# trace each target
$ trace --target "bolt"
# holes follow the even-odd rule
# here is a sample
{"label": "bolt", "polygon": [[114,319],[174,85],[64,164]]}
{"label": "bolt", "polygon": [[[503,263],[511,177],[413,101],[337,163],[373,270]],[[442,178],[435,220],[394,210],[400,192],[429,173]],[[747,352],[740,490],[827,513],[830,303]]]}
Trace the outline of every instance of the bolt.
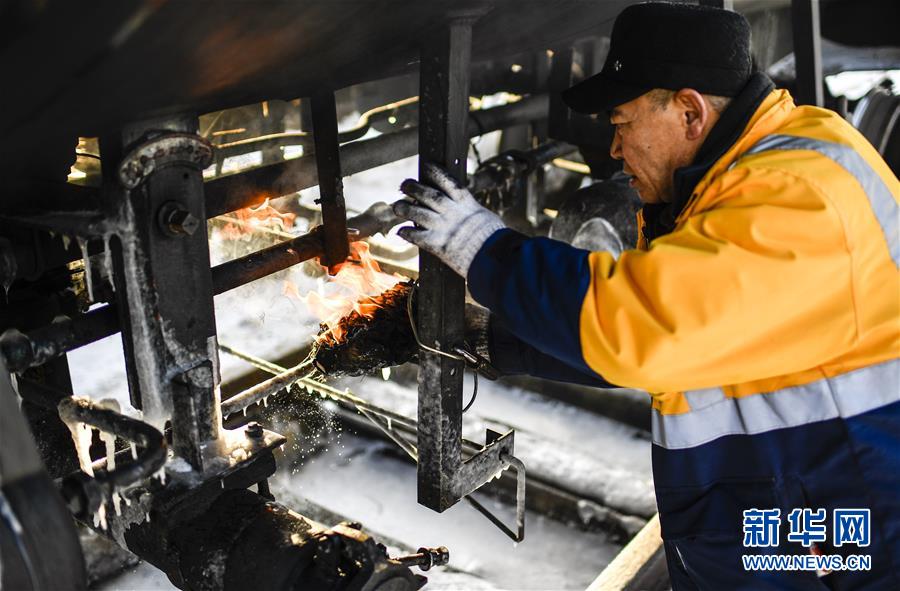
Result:
{"label": "bolt", "polygon": [[263,427],[257,422],[252,422],[247,425],[245,433],[247,437],[255,439],[259,439],[263,437]]}
{"label": "bolt", "polygon": [[162,205],[159,212],[159,220],[160,226],[163,232],[171,236],[188,235],[192,235],[196,232],[200,225],[200,221],[181,205],[173,202],[168,202]]}

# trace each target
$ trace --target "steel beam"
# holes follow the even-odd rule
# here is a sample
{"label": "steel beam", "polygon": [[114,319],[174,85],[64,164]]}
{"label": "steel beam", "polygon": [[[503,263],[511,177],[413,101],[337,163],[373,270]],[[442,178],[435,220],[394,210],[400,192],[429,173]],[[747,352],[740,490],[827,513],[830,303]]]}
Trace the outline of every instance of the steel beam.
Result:
{"label": "steel beam", "polygon": [[[465,183],[468,140],[465,129],[468,106],[468,88],[473,18],[459,18],[427,40],[421,51],[420,74],[419,175],[423,176],[425,163],[440,165],[461,182]],[[450,493],[452,481],[462,462],[460,446],[463,372],[464,363],[422,350],[420,356],[418,410],[418,502],[432,509],[442,512],[457,501]],[[418,324],[420,337],[427,346],[447,349],[463,341],[465,280],[431,254],[421,252],[418,303]]]}
{"label": "steel beam", "polygon": [[797,104],[813,105],[820,107],[824,105],[824,95],[822,70],[820,18],[818,0],[792,0],[791,10],[795,64],[795,88],[794,97]]}

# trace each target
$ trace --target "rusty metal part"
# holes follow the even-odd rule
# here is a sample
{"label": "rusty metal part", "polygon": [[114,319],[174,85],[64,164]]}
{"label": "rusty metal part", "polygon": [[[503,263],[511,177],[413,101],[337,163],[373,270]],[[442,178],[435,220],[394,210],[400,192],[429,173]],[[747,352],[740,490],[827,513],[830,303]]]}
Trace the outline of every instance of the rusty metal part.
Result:
{"label": "rusty metal part", "polygon": [[200,221],[181,205],[175,202],[168,202],[160,206],[157,218],[160,229],[169,236],[189,235],[193,235],[200,226]]}
{"label": "rusty metal part", "polygon": [[315,146],[315,153],[320,198],[316,201],[321,205],[323,224],[322,228],[323,254],[321,261],[322,265],[328,268],[330,274],[337,273],[337,266],[345,260],[349,254],[349,246],[347,240],[347,224],[339,147],[336,107],[334,92],[329,90],[315,93],[311,99]]}
{"label": "rusty metal part", "polygon": [[443,566],[449,563],[449,552],[448,548],[441,546],[442,547],[432,548],[423,547],[419,548],[415,554],[391,558],[395,561],[406,566],[417,566],[423,571],[427,571],[436,566]]}
{"label": "rusty metal part", "polygon": [[213,147],[208,141],[197,135],[191,133],[171,132],[164,132],[141,142],[123,157],[118,169],[118,179],[127,190],[134,190],[156,171],[175,165],[186,166],[201,170],[209,166],[213,158]]}

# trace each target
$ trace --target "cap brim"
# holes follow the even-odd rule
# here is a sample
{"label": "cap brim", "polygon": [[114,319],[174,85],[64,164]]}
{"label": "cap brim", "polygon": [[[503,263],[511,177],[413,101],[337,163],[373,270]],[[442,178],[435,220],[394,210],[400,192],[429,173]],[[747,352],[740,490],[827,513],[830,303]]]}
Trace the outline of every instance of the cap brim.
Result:
{"label": "cap brim", "polygon": [[586,114],[593,114],[610,111],[616,107],[632,100],[652,90],[651,88],[639,87],[616,80],[607,77],[601,72],[575,85],[561,93],[564,103],[575,112]]}

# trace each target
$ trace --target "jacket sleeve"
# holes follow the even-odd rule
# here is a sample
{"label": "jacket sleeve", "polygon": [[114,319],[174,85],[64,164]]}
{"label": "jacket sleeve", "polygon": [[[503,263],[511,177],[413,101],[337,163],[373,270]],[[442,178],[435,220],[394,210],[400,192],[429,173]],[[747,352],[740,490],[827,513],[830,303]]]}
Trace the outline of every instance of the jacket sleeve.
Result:
{"label": "jacket sleeve", "polygon": [[786,173],[753,173],[736,169],[717,182],[714,206],[690,216],[678,230],[654,241],[648,251],[626,250],[616,262],[608,253],[584,251],[546,238],[529,238],[508,229],[495,232],[478,253],[468,274],[470,292],[523,341],[579,370],[601,376],[613,383],[655,392],[678,391],[739,383],[814,368],[846,351],[857,338],[849,253],[839,214],[811,184]]}
{"label": "jacket sleeve", "polygon": [[578,370],[549,355],[544,353],[520,339],[502,325],[498,318],[492,316],[488,328],[488,343],[490,362],[502,375],[520,375],[525,374],[540,378],[557,381],[606,388],[617,387],[591,371]]}

